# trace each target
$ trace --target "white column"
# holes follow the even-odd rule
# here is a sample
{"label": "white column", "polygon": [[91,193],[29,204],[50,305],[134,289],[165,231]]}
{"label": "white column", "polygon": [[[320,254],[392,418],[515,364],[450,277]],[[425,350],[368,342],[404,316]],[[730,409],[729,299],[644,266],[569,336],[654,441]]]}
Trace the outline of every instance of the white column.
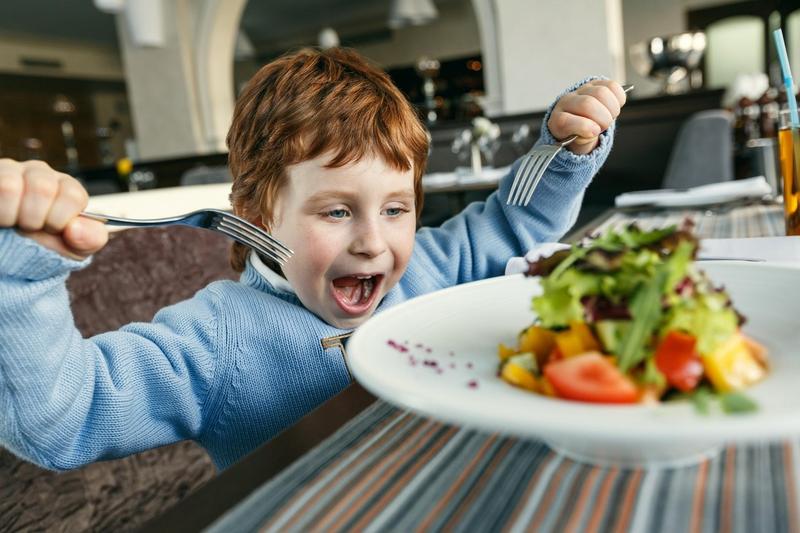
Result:
{"label": "white column", "polygon": [[625,61],[623,45],[621,0],[487,0],[472,0],[478,18],[484,64],[485,85],[487,89],[486,110],[489,115],[521,113],[542,110],[567,86],[589,75],[603,75],[623,82],[625,77]]}
{"label": "white column", "polygon": [[241,16],[247,0],[199,0],[202,4],[196,39],[195,63],[197,67],[196,72],[196,80],[202,124],[203,142],[205,149],[216,152],[226,151],[225,139],[231,122],[236,95],[234,93],[234,52]]}
{"label": "white column", "polygon": [[241,13],[246,0],[162,0],[160,4],[163,27],[163,46],[138,47],[133,40],[124,13],[116,18],[134,124],[139,159],[156,159],[225,151],[224,141],[232,115],[235,96],[233,92],[233,51]]}

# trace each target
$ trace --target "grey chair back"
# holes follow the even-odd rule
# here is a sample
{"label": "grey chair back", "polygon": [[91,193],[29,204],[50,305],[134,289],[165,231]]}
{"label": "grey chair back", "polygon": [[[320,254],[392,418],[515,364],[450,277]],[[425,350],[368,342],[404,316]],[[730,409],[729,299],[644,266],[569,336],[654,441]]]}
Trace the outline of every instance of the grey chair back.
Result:
{"label": "grey chair back", "polygon": [[683,123],[679,130],[674,143],[662,183],[662,188],[684,188],[718,182],[734,180],[733,159],[733,113],[723,109],[700,111],[692,115]]}

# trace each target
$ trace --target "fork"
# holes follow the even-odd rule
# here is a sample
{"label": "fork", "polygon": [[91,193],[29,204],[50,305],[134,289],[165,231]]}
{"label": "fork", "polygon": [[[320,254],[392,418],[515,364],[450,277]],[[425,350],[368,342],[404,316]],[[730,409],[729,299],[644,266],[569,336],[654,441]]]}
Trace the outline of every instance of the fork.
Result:
{"label": "fork", "polygon": [[[507,205],[527,206],[544,172],[559,151],[577,139],[578,135],[573,135],[563,141],[552,144],[534,146],[521,160],[514,177],[507,201]],[[622,90],[626,93],[633,89],[634,85],[624,85]]]}
{"label": "fork", "polygon": [[227,236],[259,253],[272,259],[282,266],[292,256],[294,252],[264,230],[247,221],[228,212],[216,209],[202,209],[182,215],[171,217],[155,219],[130,219],[82,211],[81,216],[115,226],[146,227],[152,227],[174,225],[182,225],[201,228],[222,233]]}

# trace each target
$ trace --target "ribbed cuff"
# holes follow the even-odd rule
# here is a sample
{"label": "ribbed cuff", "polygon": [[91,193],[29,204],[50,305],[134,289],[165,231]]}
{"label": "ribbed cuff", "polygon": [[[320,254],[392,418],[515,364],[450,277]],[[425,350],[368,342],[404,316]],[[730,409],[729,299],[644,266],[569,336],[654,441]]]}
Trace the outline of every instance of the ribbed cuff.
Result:
{"label": "ribbed cuff", "polygon": [[2,228],[0,232],[0,276],[5,276],[33,281],[39,281],[84,268],[91,262],[91,257],[80,261],[67,258],[49,249],[42,246],[35,241],[19,234],[16,230],[9,228]]}

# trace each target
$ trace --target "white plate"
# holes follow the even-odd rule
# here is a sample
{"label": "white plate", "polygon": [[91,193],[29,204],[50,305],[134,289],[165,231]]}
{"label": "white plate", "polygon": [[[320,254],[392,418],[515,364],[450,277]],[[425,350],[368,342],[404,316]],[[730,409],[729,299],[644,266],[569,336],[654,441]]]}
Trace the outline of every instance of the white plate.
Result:
{"label": "white plate", "polygon": [[669,466],[694,462],[715,452],[724,442],[761,441],[800,435],[800,357],[796,356],[800,345],[800,268],[737,262],[704,262],[702,266],[716,283],[725,285],[738,309],[748,318],[743,330],[768,348],[772,366],[770,375],[746,393],[760,405],[757,413],[732,415],[715,412],[703,417],[687,402],[625,406],[601,405],[552,399],[512,387],[497,377],[497,343],[515,344],[517,333],[532,322],[531,297],[539,291],[538,277],[508,276],[462,285],[413,299],[376,315],[357,330],[348,344],[349,364],[355,378],[372,393],[400,407],[453,424],[522,437],[542,439],[557,450],[573,458],[597,464]]}

